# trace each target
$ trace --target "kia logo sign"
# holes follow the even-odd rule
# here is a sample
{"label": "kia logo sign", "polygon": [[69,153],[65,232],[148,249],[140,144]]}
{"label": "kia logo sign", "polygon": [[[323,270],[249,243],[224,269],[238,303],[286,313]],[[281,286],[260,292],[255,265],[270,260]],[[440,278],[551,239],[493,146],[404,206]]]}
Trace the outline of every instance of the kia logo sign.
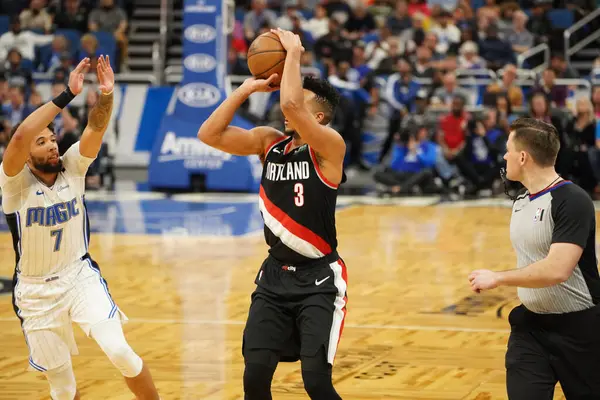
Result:
{"label": "kia logo sign", "polygon": [[190,83],[178,89],[177,97],[180,101],[189,107],[202,108],[213,106],[219,102],[221,98],[221,93],[218,88],[212,85],[204,83]]}
{"label": "kia logo sign", "polygon": [[189,26],[185,29],[184,34],[185,38],[189,41],[196,43],[208,43],[212,41],[216,38],[216,30],[211,26],[204,24],[197,24]]}
{"label": "kia logo sign", "polygon": [[211,71],[215,68],[217,63],[215,58],[210,55],[198,53],[187,56],[184,60],[184,64],[185,68],[193,72],[200,73]]}

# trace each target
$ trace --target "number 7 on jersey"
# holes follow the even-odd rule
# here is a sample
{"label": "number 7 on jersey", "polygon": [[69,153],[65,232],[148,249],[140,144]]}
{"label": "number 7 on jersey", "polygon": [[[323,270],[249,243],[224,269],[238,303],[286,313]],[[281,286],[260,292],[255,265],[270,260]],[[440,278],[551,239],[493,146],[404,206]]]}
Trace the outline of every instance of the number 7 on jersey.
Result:
{"label": "number 7 on jersey", "polygon": [[60,251],[61,244],[62,240],[63,228],[59,228],[61,229],[53,230],[51,232],[51,236],[54,237],[55,237],[54,252]]}

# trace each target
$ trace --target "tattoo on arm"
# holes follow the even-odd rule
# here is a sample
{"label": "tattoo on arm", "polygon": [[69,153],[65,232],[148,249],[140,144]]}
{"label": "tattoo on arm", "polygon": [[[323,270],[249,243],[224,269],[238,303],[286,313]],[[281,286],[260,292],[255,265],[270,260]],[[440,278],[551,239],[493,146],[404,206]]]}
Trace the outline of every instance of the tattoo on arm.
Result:
{"label": "tattoo on arm", "polygon": [[98,100],[93,108],[90,112],[88,120],[88,125],[92,130],[97,131],[104,131],[107,127],[111,117],[113,105],[113,92],[108,95],[100,94]]}

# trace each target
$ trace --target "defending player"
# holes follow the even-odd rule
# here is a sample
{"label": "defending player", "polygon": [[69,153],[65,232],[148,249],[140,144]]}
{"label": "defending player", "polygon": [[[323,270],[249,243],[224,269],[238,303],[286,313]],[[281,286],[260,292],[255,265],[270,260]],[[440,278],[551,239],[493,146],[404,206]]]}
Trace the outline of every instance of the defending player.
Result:
{"label": "defending player", "polygon": [[13,239],[16,261],[14,280],[13,303],[21,324],[30,355],[29,362],[31,369],[43,372],[49,383],[52,400],[79,400],[70,354],[78,354],[72,328],[72,322],[79,324],[86,334],[93,337],[111,361],[122,373],[128,386],[138,399],[159,399],[149,370],[126,342],[121,324],[126,318],[114,302],[97,265],[88,253],[90,229],[84,200],[85,178],[88,167],[95,159],[101,146],[104,133],[110,120],[113,104],[114,75],[108,58],[100,56],[97,68],[98,83],[101,94],[89,117],[89,121],[79,141],[68,149],[63,157],[59,157],[56,137],[51,128],[51,122],[83,88],[84,75],[90,64],[89,58],[83,59],[70,76],[68,87],[64,92],[38,109],[14,128],[0,168],[0,186],[2,190],[2,204]]}
{"label": "defending player", "polygon": [[343,162],[346,144],[339,133],[328,127],[340,98],[334,88],[325,81],[307,78],[302,83],[300,69],[300,56],[303,49],[299,37],[288,31],[275,30],[287,52],[281,86],[281,108],[286,119],[286,134],[269,127],[257,127],[249,131],[229,125],[235,112],[253,92],[269,92],[277,89],[270,86],[276,75],[266,80],[249,78],[223,102],[203,124],[198,133],[199,139],[210,146],[235,155],[258,155],[264,163],[259,198],[260,208],[265,224],[264,231],[269,253],[258,274],[243,338],[243,354],[245,361],[244,384],[245,398],[249,400],[267,400],[272,398],[270,391],[273,374],[279,361],[301,361],[304,386],[311,399],[333,400],[340,399],[333,386],[331,376],[333,362],[345,319],[347,277],[345,265],[337,253],[335,213],[338,186],[343,180]]}

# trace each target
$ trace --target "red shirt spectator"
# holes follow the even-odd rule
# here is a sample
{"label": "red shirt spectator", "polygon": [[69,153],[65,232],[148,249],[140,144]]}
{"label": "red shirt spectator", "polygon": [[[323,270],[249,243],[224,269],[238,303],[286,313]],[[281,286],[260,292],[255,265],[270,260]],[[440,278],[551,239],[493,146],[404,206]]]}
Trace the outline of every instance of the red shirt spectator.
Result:
{"label": "red shirt spectator", "polygon": [[443,134],[442,143],[439,143],[444,147],[446,147],[451,150],[460,149],[465,142],[465,130],[467,125],[468,115],[464,109],[465,102],[463,98],[459,96],[455,96],[452,102],[452,112],[441,119],[440,124],[440,128]]}

